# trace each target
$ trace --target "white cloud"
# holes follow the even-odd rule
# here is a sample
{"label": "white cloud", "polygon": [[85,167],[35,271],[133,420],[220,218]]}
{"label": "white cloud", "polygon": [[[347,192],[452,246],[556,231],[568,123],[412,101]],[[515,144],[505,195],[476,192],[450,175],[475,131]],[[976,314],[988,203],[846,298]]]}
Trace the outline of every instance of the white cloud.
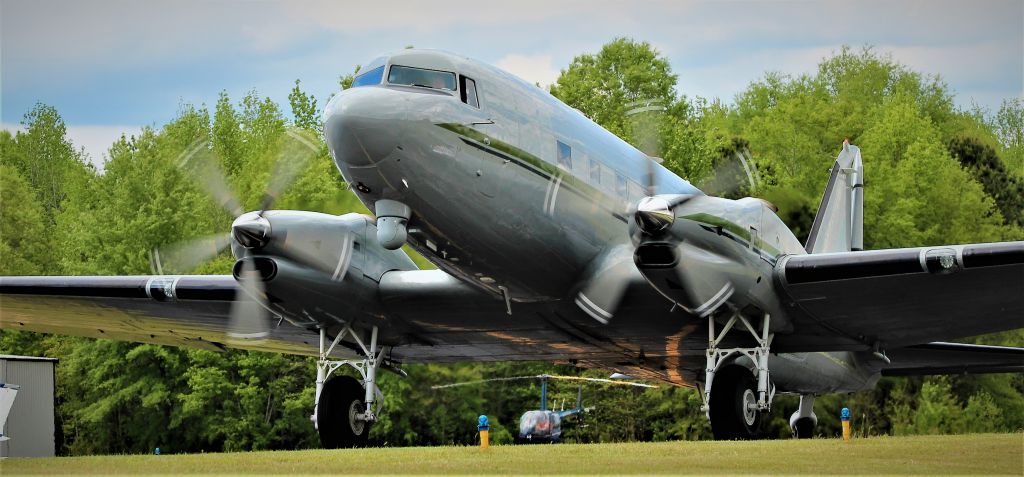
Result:
{"label": "white cloud", "polygon": [[505,70],[531,83],[538,83],[543,87],[548,87],[556,81],[560,74],[560,70],[555,66],[551,55],[542,54],[537,55],[509,54],[504,56],[495,62],[495,66]]}
{"label": "white cloud", "polygon": [[[66,125],[66,134],[75,149],[84,149],[88,160],[95,166],[98,171],[102,171],[104,163],[107,158],[107,151],[113,143],[119,139],[123,133],[127,137],[141,134],[142,128],[138,126],[122,125]],[[26,130],[21,124],[5,123],[0,123],[0,129],[7,130],[13,133]]]}
{"label": "white cloud", "polygon": [[768,72],[777,72],[794,76],[815,71],[819,62],[833,51],[838,50],[838,46],[834,48],[826,47],[779,49],[767,49],[749,53],[740,57],[732,57],[707,66],[693,67],[680,66],[677,70],[679,77],[677,88],[679,92],[690,97],[700,96],[708,99],[717,98],[730,103],[734,95],[744,90],[753,81],[761,79]]}
{"label": "white cloud", "polygon": [[127,137],[141,134],[142,127],[127,125],[67,125],[67,135],[69,139],[76,148],[83,148],[88,156],[90,161],[96,166],[97,170],[102,170],[103,164],[107,158],[107,151],[113,143],[119,139],[123,133]]}

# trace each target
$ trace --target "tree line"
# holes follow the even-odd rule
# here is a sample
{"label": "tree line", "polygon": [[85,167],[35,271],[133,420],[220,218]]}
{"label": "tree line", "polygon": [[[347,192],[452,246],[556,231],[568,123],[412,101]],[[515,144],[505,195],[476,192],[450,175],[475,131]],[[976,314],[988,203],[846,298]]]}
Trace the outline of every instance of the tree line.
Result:
{"label": "tree line", "polygon": [[[1024,105],[1020,98],[1006,100],[998,111],[955,107],[952,92],[937,76],[916,72],[871,48],[844,48],[821,60],[815,73],[796,76],[769,72],[728,102],[680,94],[669,61],[646,43],[618,37],[596,53],[579,55],[564,69],[550,93],[638,147],[652,127],[664,166],[697,184],[741,151],[749,151],[761,179],[748,192],[777,204],[780,216],[802,240],[807,235],[831,166],[844,138],[861,147],[865,164],[865,245],[868,249],[1023,239],[1024,235]],[[245,210],[257,209],[289,126],[317,131],[319,101],[296,84],[289,97],[290,114],[255,90],[235,100],[222,93],[213,108],[183,104],[171,122],[113,142],[100,172],[68,138],[58,110],[40,103],[23,115],[24,132],[0,132],[0,275],[149,274],[151,249],[227,229],[232,220],[179,165],[181,154],[199,137],[206,138]],[[316,447],[318,441],[309,418],[313,403],[315,367],[311,358],[232,350],[223,353],[4,330],[0,330],[0,353],[57,357],[58,452],[72,454],[207,451]],[[605,377],[605,372],[544,363],[468,363],[452,365],[407,365],[408,379],[385,373],[381,381],[387,411],[371,431],[371,441],[385,446],[473,443],[477,414],[490,415],[494,442],[510,442],[521,412],[539,407],[539,386],[530,382],[431,390],[430,385],[490,377],[549,373]],[[839,434],[838,410],[845,406],[853,409],[855,432],[863,435],[1000,431],[1024,429],[1024,376],[1019,374],[883,379],[874,390],[852,395],[828,395],[815,401],[821,436]],[[710,438],[710,432],[695,390],[665,386],[646,391],[601,385],[583,388],[584,406],[592,408],[578,423],[566,425],[565,439],[582,442]],[[312,162],[274,206],[332,213],[367,212],[346,186],[321,142]],[[765,428],[771,436],[788,437],[788,418],[798,401],[781,395]],[[636,101],[656,101],[665,113],[641,125],[627,114]],[[577,388],[556,382],[550,389],[551,405],[574,405]],[[194,269],[193,273],[229,273],[233,260],[226,252]],[[1018,330],[966,341],[1024,346],[1024,331]],[[352,83],[350,73],[338,79],[342,89]]]}

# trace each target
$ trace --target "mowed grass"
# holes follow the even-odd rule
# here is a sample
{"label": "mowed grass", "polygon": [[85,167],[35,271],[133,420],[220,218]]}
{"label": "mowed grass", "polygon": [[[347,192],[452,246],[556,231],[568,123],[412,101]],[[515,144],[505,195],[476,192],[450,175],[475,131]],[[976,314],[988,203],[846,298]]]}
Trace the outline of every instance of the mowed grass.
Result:
{"label": "mowed grass", "polygon": [[1024,475],[1024,433],[953,436],[877,437],[844,442],[838,439],[788,440],[749,442],[687,442],[514,446],[497,446],[484,450],[474,447],[433,447],[287,451],[170,455],[135,455],[0,460],[0,475],[39,474],[123,474],[142,475],[165,474],[440,474],[448,475],[527,474],[925,474]]}

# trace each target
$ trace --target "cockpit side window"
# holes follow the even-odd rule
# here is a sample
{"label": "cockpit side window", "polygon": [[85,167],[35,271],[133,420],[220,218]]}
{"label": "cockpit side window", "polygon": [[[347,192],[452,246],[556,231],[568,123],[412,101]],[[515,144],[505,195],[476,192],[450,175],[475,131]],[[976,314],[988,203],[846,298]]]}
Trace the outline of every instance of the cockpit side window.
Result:
{"label": "cockpit side window", "polygon": [[454,73],[449,72],[396,65],[392,65],[388,77],[389,84],[414,86],[451,91],[456,91],[456,79]]}
{"label": "cockpit side window", "polygon": [[383,76],[384,66],[379,66],[355,77],[350,87],[351,88],[365,86],[377,85],[381,83]]}
{"label": "cockpit side window", "polygon": [[478,108],[480,107],[478,97],[475,81],[465,76],[461,76],[461,98],[463,102],[471,106]]}

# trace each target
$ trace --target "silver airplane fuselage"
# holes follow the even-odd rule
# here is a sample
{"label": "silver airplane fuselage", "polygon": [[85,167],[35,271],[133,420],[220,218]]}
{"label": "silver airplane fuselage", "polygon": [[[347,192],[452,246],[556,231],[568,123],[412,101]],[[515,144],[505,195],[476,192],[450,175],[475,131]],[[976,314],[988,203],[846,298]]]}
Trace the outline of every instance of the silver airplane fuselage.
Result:
{"label": "silver airplane fuselage", "polygon": [[[572,296],[594,258],[617,246],[630,244],[629,210],[648,193],[645,184],[654,183],[654,194],[704,195],[700,190],[661,166],[629,144],[539,88],[490,65],[441,51],[406,50],[370,63],[363,71],[380,74],[378,81],[346,89],[332,98],[324,110],[324,134],[334,162],[359,199],[372,211],[380,200],[398,201],[411,209],[408,244],[440,269],[491,294],[497,300],[508,298],[513,304],[558,301],[565,303],[553,313],[575,330],[635,351],[641,364],[645,353],[665,357],[660,365],[670,381],[692,385],[697,375],[681,376],[673,371],[673,358],[702,353],[707,344],[705,321],[673,309],[671,302],[647,289],[651,312],[602,328],[589,327],[597,323],[572,304]],[[785,313],[772,290],[773,267],[782,255],[806,253],[800,243],[771,209],[758,199],[729,200],[708,197],[697,210],[688,211],[684,227],[691,243],[729,259],[726,273],[743,288],[733,299],[785,317]],[[841,391],[860,389],[874,384],[873,371],[861,370],[853,353],[773,356],[773,379],[785,390]],[[393,65],[455,74],[459,83],[453,90],[390,83],[388,73]],[[464,77],[474,81],[479,105],[466,100]],[[812,375],[832,375],[828,382],[803,379]],[[636,374],[635,366],[616,368]]]}

